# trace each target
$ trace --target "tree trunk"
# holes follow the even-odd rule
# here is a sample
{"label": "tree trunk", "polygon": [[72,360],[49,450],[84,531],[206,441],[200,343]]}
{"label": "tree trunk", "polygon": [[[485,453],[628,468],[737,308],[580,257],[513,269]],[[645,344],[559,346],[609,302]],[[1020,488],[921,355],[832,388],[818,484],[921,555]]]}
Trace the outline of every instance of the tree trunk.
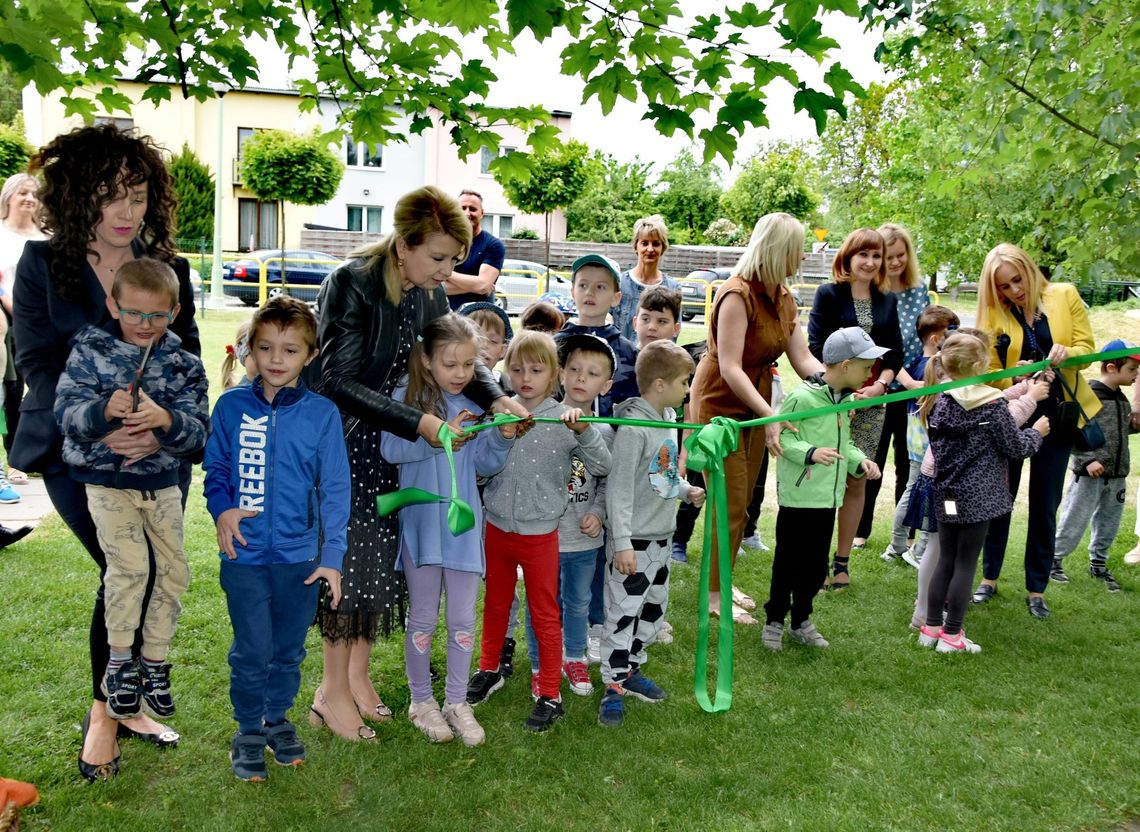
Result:
{"label": "tree trunk", "polygon": [[545,283],[544,293],[550,292],[550,234],[551,216],[549,211],[544,213],[545,229],[545,254],[544,265],[547,269]]}

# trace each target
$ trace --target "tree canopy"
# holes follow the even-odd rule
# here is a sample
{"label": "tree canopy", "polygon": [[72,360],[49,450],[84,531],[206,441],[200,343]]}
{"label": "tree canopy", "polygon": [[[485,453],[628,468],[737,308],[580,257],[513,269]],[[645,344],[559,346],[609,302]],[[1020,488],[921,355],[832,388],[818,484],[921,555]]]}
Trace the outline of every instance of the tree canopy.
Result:
{"label": "tree canopy", "polygon": [[719,215],[722,192],[719,169],[713,163],[697,161],[691,150],[685,149],[663,170],[659,178],[662,186],[657,199],[658,209],[667,221],[672,243],[702,244],[706,242],[704,232]]}
{"label": "tree canopy", "polygon": [[184,144],[181,152],[170,159],[169,168],[175,191],[178,197],[175,227],[179,238],[200,240],[212,239],[214,231],[214,180],[205,164],[196,157],[188,144]]}
{"label": "tree canopy", "polygon": [[656,209],[651,180],[651,164],[639,161],[623,163],[599,151],[594,151],[585,161],[586,185],[576,199],[566,207],[567,239],[625,243],[630,241],[634,223],[640,218],[655,213]]}
{"label": "tree canopy", "polygon": [[811,222],[821,199],[812,186],[815,161],[801,145],[787,142],[775,142],[759,151],[749,162],[733,184],[721,198],[721,207],[725,215],[734,222],[748,235],[759,218],[770,212],[786,212],[805,222]]}
{"label": "tree canopy", "polygon": [[[467,56],[465,45],[477,38],[492,57],[513,51],[513,41],[526,32],[542,43],[557,35],[569,41],[558,57],[561,72],[584,80],[584,99],[597,101],[607,115],[619,98],[638,102],[658,131],[669,136],[679,131],[703,144],[706,161],[718,155],[730,161],[745,129],[768,125],[767,90],[777,80],[794,88],[794,109],[807,112],[822,132],[830,114],[845,114],[845,95],[863,91],[835,57],[840,44],[824,35],[820,17],[828,11],[888,26],[904,21],[913,0],[785,0],[733,3],[687,18],[676,0],[408,0],[349,3],[338,0],[281,0],[275,3],[186,0],[138,3],[131,0],[14,0],[0,7],[4,35],[0,57],[20,83],[34,82],[42,93],[62,88],[68,112],[86,115],[129,108],[131,102],[114,88],[118,76],[176,81],[185,97],[209,98],[216,87],[239,88],[258,82],[258,68],[246,45],[251,37],[268,38],[286,53],[291,65],[311,62],[315,67],[297,86],[311,108],[323,94],[342,104],[341,126],[362,140],[383,143],[402,138],[398,113],[411,113],[410,132],[419,134],[430,125],[433,108],[450,125],[452,141],[465,153],[499,146],[496,124],[510,123],[531,130],[530,143],[537,150],[555,136],[541,105],[493,106],[486,101],[496,74],[483,58]],[[795,64],[803,56],[824,65],[821,84],[803,79]],[[156,103],[171,97],[170,87],[156,83],[142,97]],[[503,168],[526,166],[527,156],[507,153],[494,163]],[[72,94],[80,86],[96,89],[96,101]]]}

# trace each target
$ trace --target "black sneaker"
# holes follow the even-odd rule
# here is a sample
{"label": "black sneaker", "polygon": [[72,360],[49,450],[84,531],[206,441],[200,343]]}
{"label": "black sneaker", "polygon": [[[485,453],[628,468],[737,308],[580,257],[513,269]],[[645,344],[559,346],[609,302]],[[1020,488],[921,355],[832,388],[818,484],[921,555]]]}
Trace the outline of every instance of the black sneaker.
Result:
{"label": "black sneaker", "polygon": [[502,674],[496,670],[492,671],[480,670],[470,680],[467,687],[466,700],[468,704],[475,706],[487,700],[491,694],[503,687],[504,682]]}
{"label": "black sneaker", "polygon": [[262,734],[246,734],[238,733],[233,738],[230,751],[230,758],[234,775],[241,780],[249,782],[264,782],[267,778],[267,770],[264,756],[264,752],[267,745],[267,738]]}
{"label": "black sneaker", "polygon": [[532,712],[523,726],[528,730],[535,732],[543,732],[551,728],[555,722],[564,716],[562,701],[543,696],[537,700]]}
{"label": "black sneaker", "polygon": [[106,708],[111,717],[119,720],[132,718],[140,715],[143,699],[143,686],[138,658],[134,658],[121,665],[113,673],[109,666],[100,687],[107,697]]}
{"label": "black sneaker", "polygon": [[513,674],[513,661],[516,648],[516,639],[507,636],[504,641],[500,656],[500,662],[499,671],[505,679],[509,679]]}
{"label": "black sneaker", "polygon": [[1069,583],[1069,579],[1063,569],[1061,561],[1054,560],[1049,576],[1049,579],[1054,582],[1061,584]]}
{"label": "black sneaker", "polygon": [[1120,591],[1120,586],[1108,569],[1104,566],[1089,566],[1089,575],[1095,579],[1104,583],[1107,590],[1114,593]]}
{"label": "black sneaker", "polygon": [[141,667],[144,706],[157,718],[166,718],[172,716],[175,712],[175,707],[170,690],[170,675],[171,665],[167,663],[154,665],[142,660]]}
{"label": "black sneaker", "polygon": [[294,725],[287,720],[277,725],[265,725],[264,730],[265,737],[268,747],[272,750],[275,762],[282,766],[299,766],[305,762],[306,753],[305,748],[299,739]]}

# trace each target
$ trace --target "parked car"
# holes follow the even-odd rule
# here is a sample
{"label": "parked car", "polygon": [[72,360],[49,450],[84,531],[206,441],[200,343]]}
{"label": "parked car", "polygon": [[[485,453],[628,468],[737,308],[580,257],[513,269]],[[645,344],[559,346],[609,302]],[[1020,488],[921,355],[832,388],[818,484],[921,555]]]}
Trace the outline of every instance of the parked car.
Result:
{"label": "parked car", "polygon": [[703,315],[705,311],[706,293],[709,287],[713,282],[726,280],[732,275],[732,268],[703,268],[692,271],[684,278],[678,279],[681,288],[682,300],[682,319],[686,321],[691,320],[699,314]]}
{"label": "parked car", "polygon": [[[257,305],[259,298],[261,267],[265,265],[268,298],[284,293],[306,302],[315,301],[323,279],[337,267],[342,259],[319,251],[285,249],[284,254],[286,282],[282,285],[282,253],[280,249],[263,249],[250,252],[240,259],[223,263],[222,274],[226,295],[237,297],[246,305]],[[242,285],[234,285],[229,281],[241,281]]]}
{"label": "parked car", "polygon": [[[682,319],[686,321],[693,319],[698,314],[704,315],[705,310],[706,294],[711,284],[715,282],[722,282],[732,276],[733,269],[729,268],[719,267],[698,269],[691,272],[684,278],[677,280],[681,287],[682,299]],[[798,307],[803,305],[798,290],[792,289],[792,294]]]}
{"label": "parked car", "polygon": [[[530,261],[506,259],[496,284],[496,303],[510,314],[518,314],[548,291],[546,280],[548,271],[546,266]],[[556,274],[550,273],[549,293],[567,298],[571,298],[571,281]]]}

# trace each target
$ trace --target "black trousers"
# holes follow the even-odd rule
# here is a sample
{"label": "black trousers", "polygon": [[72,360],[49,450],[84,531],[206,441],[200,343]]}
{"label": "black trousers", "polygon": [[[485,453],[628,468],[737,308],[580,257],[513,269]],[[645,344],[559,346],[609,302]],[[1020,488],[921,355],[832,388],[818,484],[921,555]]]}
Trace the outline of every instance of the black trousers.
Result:
{"label": "black trousers", "polygon": [[[84,484],[73,479],[66,469],[56,473],[43,473],[45,488],[54,508],[98,566],[100,581],[96,594],[89,635],[93,698],[99,701],[106,701],[100,687],[110,655],[105,618],[103,578],[107,567],[106,557],[99,543],[95,525],[89,511]],[[139,628],[136,632],[131,654],[138,656],[142,646],[142,625],[154,582],[154,560],[152,552],[149,560],[150,572],[142,604]],[[186,461],[181,465],[179,486],[183,495],[183,510],[189,492],[192,464]]]}
{"label": "black trousers", "polygon": [[[978,559],[991,521],[983,521],[968,524],[940,523],[938,529],[940,556],[928,586],[927,626],[934,628],[942,628],[949,636],[960,632],[969,601]],[[944,605],[947,610],[945,625],[942,620],[942,612]]]}
{"label": "black trousers", "polygon": [[[893,506],[897,506],[903,495],[909,475],[909,459],[906,440],[907,414],[907,402],[892,402],[886,406],[884,425],[874,459],[880,470],[884,472],[890,444],[894,443],[892,462],[895,469],[895,486]],[[882,485],[882,478],[866,482],[866,491],[863,511],[855,537],[870,538],[874,517],[876,500]]]}
{"label": "black trousers", "polygon": [[[1057,515],[1067,474],[1067,464],[1073,446],[1067,438],[1057,438],[1051,432],[1044,440],[1040,449],[1029,461],[1029,506],[1025,555],[1025,582],[1027,591],[1041,593],[1047,587],[1055,551]],[[1011,515],[1006,514],[991,521],[983,553],[983,578],[996,581],[1001,575],[1008,540]],[[1024,464],[1021,459],[1009,462],[1009,487],[1011,496],[1016,498]]]}
{"label": "black trousers", "polygon": [[814,598],[825,582],[836,510],[832,508],[800,508],[780,506],[776,523],[776,540],[769,599],[765,606],[767,623],[783,623],[790,610],[792,628],[798,628],[811,617]]}

